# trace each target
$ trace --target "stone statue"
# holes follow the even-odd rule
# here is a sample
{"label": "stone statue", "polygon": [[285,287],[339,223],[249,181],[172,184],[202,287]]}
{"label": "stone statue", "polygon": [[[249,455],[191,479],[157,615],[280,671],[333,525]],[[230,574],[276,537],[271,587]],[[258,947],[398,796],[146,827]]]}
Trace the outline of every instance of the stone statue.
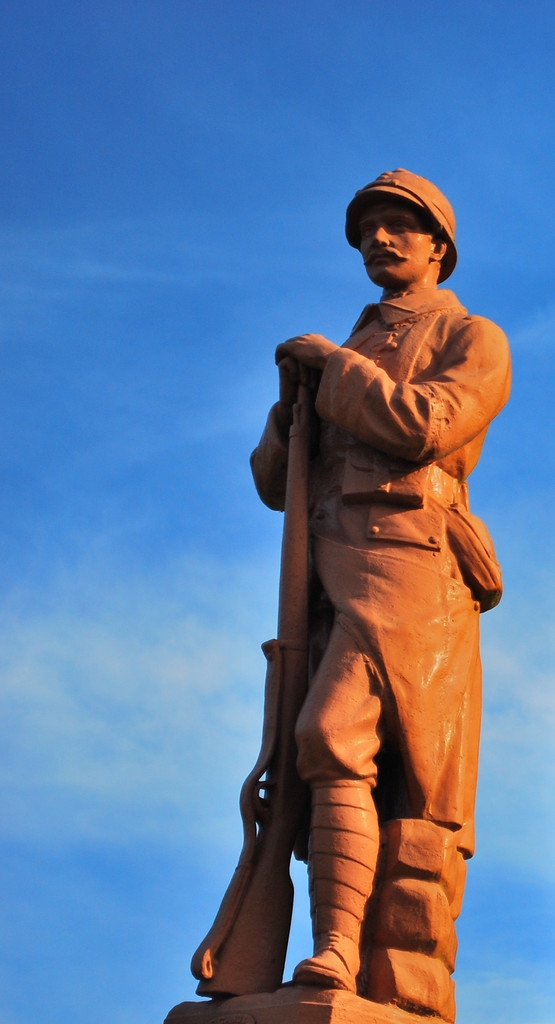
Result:
{"label": "stone statue", "polygon": [[[284,536],[279,639],[265,646],[269,663],[263,747],[258,763],[242,790],[245,848],[216,922],[192,961],[201,994],[212,996],[220,1017],[247,1013],[256,1020],[305,1020],[297,1005],[333,1006],[347,999],[349,1019],[361,1015],[368,1024],[437,1018],[454,1022],[455,921],[461,908],[466,861],[474,852],[474,813],[481,707],[479,614],[500,601],[501,575],[485,525],[469,511],[467,479],[479,458],[488,426],[509,398],[510,362],[506,337],[493,322],[469,314],[451,291],[436,287],[451,275],[457,260],[454,213],[447,199],[431,182],[405,169],[384,173],[356,193],[346,212],[348,243],[360,250],[368,278],[382,289],[381,300],[366,306],[343,347],[316,333],[294,337],[276,348],[281,391],[251,462],[261,500],[278,511],[289,502],[289,534]],[[292,984],[280,989],[291,910],[288,873],[292,850],[308,859],[314,951],[295,968]],[[202,1004],[179,1004],[167,1022],[190,1019]],[[308,563],[307,598],[294,569]]]}

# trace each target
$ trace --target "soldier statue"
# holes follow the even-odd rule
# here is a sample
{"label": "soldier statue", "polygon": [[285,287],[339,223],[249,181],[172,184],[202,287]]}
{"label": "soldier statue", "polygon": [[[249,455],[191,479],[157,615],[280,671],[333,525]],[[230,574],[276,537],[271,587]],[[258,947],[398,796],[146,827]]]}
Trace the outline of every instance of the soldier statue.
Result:
{"label": "soldier statue", "polygon": [[[381,289],[381,298],[365,307],[347,341],[341,347],[320,334],[302,334],[277,346],[280,392],[251,461],[259,497],[275,511],[285,508],[288,460],[301,384],[314,398],[308,456],[307,524],[309,569],[308,652],[305,684],[289,724],[299,799],[285,797],[277,816],[279,833],[288,836],[285,864],[294,848],[308,859],[314,950],[294,968],[293,988],[352,993],[372,1003],[450,1022],[455,1019],[453,973],[456,947],[454,923],[461,907],[466,861],[474,853],[474,814],[481,708],[479,613],[495,606],[501,595],[501,578],[489,532],[469,508],[467,478],[478,462],[488,427],[507,401],[510,385],[510,360],[505,333],[491,321],[468,313],[451,290],[437,287],[451,276],[457,260],[454,213],[445,195],[430,181],[404,169],[385,172],[356,193],[346,211],[346,240],[360,252],[368,278]],[[194,961],[200,993],[215,997],[244,995],[277,985],[252,980],[237,950],[225,960],[249,885],[245,882],[227,917],[220,946]],[[249,909],[245,926],[254,950],[262,950],[272,926],[271,883],[258,890],[259,918]],[[262,855],[272,816],[273,782],[260,773],[257,795],[259,810],[254,860]]]}

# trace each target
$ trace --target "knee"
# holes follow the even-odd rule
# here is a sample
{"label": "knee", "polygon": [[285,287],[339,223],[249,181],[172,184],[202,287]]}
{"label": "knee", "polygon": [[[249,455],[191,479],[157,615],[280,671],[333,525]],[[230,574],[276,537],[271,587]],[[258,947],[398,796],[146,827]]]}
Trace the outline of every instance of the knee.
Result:
{"label": "knee", "polygon": [[336,723],[329,722],[325,715],[312,717],[301,713],[295,732],[297,748],[297,771],[302,780],[311,784],[327,784],[339,781],[366,780],[374,789],[377,779],[377,770],[374,758],[378,748],[377,739],[371,731],[363,737],[356,735],[358,730],[341,730]]}
{"label": "knee", "polygon": [[300,776],[305,782],[328,781],[338,778],[338,769],[334,752],[332,738],[319,721],[301,713],[295,729],[295,738],[297,746],[297,769]]}

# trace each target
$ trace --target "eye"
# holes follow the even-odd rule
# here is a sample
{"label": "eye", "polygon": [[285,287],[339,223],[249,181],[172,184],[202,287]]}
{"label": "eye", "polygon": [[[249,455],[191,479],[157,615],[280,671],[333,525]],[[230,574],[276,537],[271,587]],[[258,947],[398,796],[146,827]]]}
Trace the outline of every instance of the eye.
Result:
{"label": "eye", "polygon": [[412,224],[408,219],[402,218],[395,218],[394,220],[390,221],[388,226],[390,230],[397,232],[401,232],[410,230],[415,228]]}

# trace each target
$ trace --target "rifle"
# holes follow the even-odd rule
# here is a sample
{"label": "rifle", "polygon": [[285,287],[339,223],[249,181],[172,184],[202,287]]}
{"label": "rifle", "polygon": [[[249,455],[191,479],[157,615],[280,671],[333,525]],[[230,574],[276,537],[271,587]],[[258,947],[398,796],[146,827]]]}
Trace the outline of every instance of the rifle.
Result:
{"label": "rifle", "polygon": [[274,991],[281,985],[292,914],[293,886],[289,871],[291,855],[307,803],[308,790],[296,772],[295,724],[306,694],[308,678],[308,485],[310,434],[310,394],[307,386],[300,382],[290,433],[280,577],[277,638],[261,645],[267,660],[263,730],[260,754],[241,791],[240,802],[244,838],[240,858],[213,925],[192,958],[191,971],[199,980],[198,995],[222,996]]}

